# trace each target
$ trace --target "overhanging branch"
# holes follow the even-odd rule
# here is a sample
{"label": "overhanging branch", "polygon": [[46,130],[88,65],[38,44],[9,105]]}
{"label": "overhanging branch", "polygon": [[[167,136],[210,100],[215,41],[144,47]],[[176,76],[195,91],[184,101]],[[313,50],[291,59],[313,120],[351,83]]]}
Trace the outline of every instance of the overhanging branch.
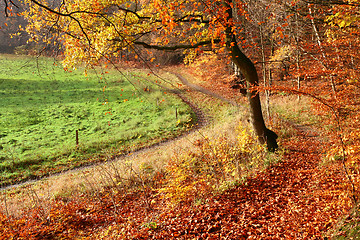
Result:
{"label": "overhanging branch", "polygon": [[192,49],[197,48],[201,46],[208,45],[214,43],[219,43],[220,41],[220,39],[215,39],[213,40],[208,40],[199,42],[195,44],[183,44],[170,46],[166,46],[154,45],[139,41],[135,41],[134,44],[144,46],[142,47],[147,48],[159,50],[169,50],[188,49]]}

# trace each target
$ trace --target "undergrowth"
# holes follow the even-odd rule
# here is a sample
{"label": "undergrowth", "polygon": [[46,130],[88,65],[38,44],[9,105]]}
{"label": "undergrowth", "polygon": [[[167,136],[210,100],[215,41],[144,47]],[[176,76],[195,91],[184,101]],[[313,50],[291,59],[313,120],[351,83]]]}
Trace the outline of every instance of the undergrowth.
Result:
{"label": "undergrowth", "polygon": [[350,213],[341,219],[335,228],[328,232],[328,235],[330,239],[337,240],[356,239],[360,239],[360,216],[359,205],[357,205]]}
{"label": "undergrowth", "polygon": [[158,191],[164,195],[162,196],[173,205],[179,204],[184,201],[188,202],[199,203],[203,202],[209,196],[223,191],[231,187],[244,181],[250,174],[271,164],[277,161],[280,158],[274,154],[267,153],[262,145],[260,145],[252,133],[240,124],[236,130],[237,134],[235,141],[233,141],[226,136],[220,136],[215,138],[211,138],[204,136],[194,142],[195,148],[176,155],[169,162],[166,169],[167,176],[165,185]]}

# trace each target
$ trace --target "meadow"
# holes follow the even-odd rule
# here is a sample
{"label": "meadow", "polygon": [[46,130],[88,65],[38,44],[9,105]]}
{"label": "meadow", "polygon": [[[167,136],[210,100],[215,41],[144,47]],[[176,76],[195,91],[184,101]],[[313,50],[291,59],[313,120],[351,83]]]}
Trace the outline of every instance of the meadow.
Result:
{"label": "meadow", "polygon": [[[194,116],[190,108],[178,98],[155,85],[156,79],[145,72],[138,70],[127,70],[119,71],[112,69],[96,69],[89,71],[85,75],[82,69],[70,71],[65,71],[57,60],[43,57],[39,58],[8,55],[0,55],[0,179],[3,186],[33,178],[37,178],[90,163],[108,160],[114,156],[173,137],[188,129]],[[76,131],[78,131],[78,145],[76,139]]]}

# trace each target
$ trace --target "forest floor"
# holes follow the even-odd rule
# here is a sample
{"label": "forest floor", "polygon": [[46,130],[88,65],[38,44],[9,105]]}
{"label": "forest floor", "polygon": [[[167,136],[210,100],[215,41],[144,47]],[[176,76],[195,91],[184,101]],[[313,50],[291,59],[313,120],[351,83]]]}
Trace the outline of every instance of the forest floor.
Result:
{"label": "forest floor", "polygon": [[[324,162],[325,151],[322,147],[324,139],[316,130],[305,125],[277,119],[279,127],[285,127],[292,132],[292,136],[283,141],[281,146],[285,151],[282,161],[248,178],[246,182],[206,200],[206,203],[195,206],[190,203],[184,203],[176,208],[167,211],[159,204],[155,204],[146,212],[134,210],[135,215],[148,220],[146,226],[142,228],[121,228],[120,232],[127,236],[131,236],[137,239],[327,239],[331,229],[335,227],[339,219],[348,212],[351,206],[351,200],[348,196],[349,183],[340,164],[328,163]],[[202,87],[212,92],[216,92],[224,97],[231,97],[224,91],[218,91],[225,88],[219,86],[218,82],[209,82]],[[155,203],[161,202],[155,192],[151,201]],[[128,209],[134,209],[137,204],[131,203]]]}
{"label": "forest floor", "polygon": [[[60,200],[52,206],[53,214],[46,218],[42,218],[41,209],[34,211],[33,218],[23,219],[11,219],[4,216],[0,220],[0,236],[29,239],[138,239],[325,239],[328,231],[335,226],[339,218],[349,211],[351,204],[351,200],[348,196],[348,183],[340,164],[323,164],[324,149],[322,147],[323,138],[314,131],[306,126],[293,124],[277,119],[277,129],[285,126],[294,133],[281,142],[281,147],[284,151],[283,160],[262,171],[257,172],[247,178],[245,182],[214,196],[209,197],[200,203],[184,202],[172,208],[165,204],[156,189],[149,191],[136,191],[131,193],[111,194],[107,191],[97,192],[93,199],[89,200],[88,196],[80,197],[75,200]],[[201,87],[227,98],[226,93],[219,91],[222,87],[217,86],[218,82],[210,82]]]}

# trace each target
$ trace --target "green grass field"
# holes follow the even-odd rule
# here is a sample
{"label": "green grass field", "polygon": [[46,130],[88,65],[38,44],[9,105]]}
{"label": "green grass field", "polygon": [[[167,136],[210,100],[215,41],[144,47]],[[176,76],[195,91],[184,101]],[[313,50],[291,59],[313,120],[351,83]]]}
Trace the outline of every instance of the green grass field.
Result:
{"label": "green grass field", "polygon": [[[0,178],[3,186],[13,183],[76,167],[80,165],[103,160],[110,156],[119,154],[129,149],[144,146],[173,136],[185,130],[192,119],[191,109],[178,98],[169,94],[158,88],[149,81],[143,80],[151,78],[141,71],[122,74],[114,70],[104,73],[89,72],[86,77],[81,70],[65,73],[60,64],[49,58],[42,58],[18,57],[10,55],[0,55]],[[76,146],[75,135],[77,129],[79,133],[79,147]],[[150,87],[150,91],[143,90]]]}

